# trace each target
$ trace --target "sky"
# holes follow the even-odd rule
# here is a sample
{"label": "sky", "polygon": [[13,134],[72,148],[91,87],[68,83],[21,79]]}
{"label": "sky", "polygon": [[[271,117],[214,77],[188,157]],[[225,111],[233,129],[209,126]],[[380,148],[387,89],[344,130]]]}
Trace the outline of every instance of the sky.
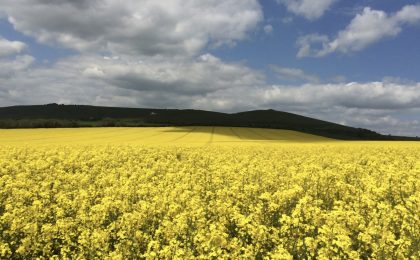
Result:
{"label": "sky", "polygon": [[420,136],[420,1],[370,0],[174,0],[0,0],[0,106],[58,103],[132,107],[196,109],[230,112],[260,109],[273,109],[295,113],[356,127],[366,128],[385,134]]}

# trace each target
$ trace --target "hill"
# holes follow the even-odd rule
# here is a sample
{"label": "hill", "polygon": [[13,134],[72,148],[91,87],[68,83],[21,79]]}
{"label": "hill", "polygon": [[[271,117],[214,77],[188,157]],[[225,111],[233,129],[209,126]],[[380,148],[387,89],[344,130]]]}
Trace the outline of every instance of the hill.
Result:
{"label": "hill", "polygon": [[316,119],[290,113],[272,110],[260,110],[236,113],[231,114],[199,110],[160,109],[138,108],[107,107],[78,105],[68,105],[49,104],[45,105],[0,107],[0,128],[28,128],[77,127],[122,126],[216,126],[251,127],[293,130],[343,140],[420,140],[419,138],[382,135],[378,133],[365,129],[351,127]]}

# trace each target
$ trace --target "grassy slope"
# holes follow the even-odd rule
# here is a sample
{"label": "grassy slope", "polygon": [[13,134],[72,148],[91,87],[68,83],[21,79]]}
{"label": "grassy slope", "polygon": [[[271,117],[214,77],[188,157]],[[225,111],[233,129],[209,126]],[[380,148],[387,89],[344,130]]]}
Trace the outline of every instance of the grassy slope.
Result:
{"label": "grassy slope", "polygon": [[350,127],[324,121],[289,113],[270,110],[263,110],[244,112],[232,114],[195,110],[155,109],[102,107],[90,106],[48,104],[50,105],[4,107],[0,109],[0,128],[26,128],[49,127],[120,126],[221,126],[252,127],[294,130],[332,138],[348,140],[420,140],[415,138],[384,136],[369,130]]}

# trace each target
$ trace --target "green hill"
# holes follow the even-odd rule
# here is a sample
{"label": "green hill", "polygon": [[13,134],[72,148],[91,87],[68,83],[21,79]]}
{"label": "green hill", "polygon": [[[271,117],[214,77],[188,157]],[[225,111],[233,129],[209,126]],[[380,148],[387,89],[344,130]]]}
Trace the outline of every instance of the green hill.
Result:
{"label": "green hill", "polygon": [[19,106],[4,107],[0,108],[0,128],[4,128],[77,127],[124,126],[217,126],[250,127],[294,130],[336,139],[351,140],[420,140],[419,138],[382,135],[366,129],[355,128],[290,113],[271,110],[260,110],[229,114],[225,113],[197,110],[159,109],[108,107],[77,105],[67,105],[49,104],[47,105]]}

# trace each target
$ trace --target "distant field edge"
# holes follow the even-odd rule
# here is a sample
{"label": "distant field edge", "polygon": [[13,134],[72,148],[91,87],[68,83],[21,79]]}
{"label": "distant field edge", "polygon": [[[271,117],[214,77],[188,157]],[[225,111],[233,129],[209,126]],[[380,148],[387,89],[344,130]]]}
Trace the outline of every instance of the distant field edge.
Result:
{"label": "distant field edge", "polygon": [[377,136],[373,136],[372,138],[368,138],[365,136],[345,136],[345,134],[338,132],[339,133],[329,132],[323,129],[317,130],[295,129],[276,128],[270,127],[238,126],[232,125],[228,126],[224,125],[191,125],[185,124],[186,125],[176,124],[178,125],[167,124],[134,123],[134,121],[110,121],[108,120],[91,122],[87,121],[58,120],[48,119],[40,119],[36,120],[17,120],[13,121],[17,124],[12,126],[8,125],[3,125],[3,120],[0,120],[0,129],[8,130],[19,129],[51,129],[58,128],[56,129],[73,128],[75,129],[80,128],[149,128],[156,127],[160,128],[169,127],[226,127],[238,128],[261,129],[286,130],[298,132],[326,138],[334,140],[353,141],[420,141],[420,138],[411,137],[389,136],[385,135]]}
{"label": "distant field edge", "polygon": [[21,106],[0,107],[0,129],[39,128],[69,128],[92,127],[189,127],[196,126],[219,127],[236,127],[289,130],[340,140],[395,141],[420,141],[420,137],[412,137],[385,135],[366,129],[351,127],[291,113],[273,110],[259,110],[234,113],[226,113],[198,110],[135,108],[88,106],[84,105],[60,105],[54,104]]}

